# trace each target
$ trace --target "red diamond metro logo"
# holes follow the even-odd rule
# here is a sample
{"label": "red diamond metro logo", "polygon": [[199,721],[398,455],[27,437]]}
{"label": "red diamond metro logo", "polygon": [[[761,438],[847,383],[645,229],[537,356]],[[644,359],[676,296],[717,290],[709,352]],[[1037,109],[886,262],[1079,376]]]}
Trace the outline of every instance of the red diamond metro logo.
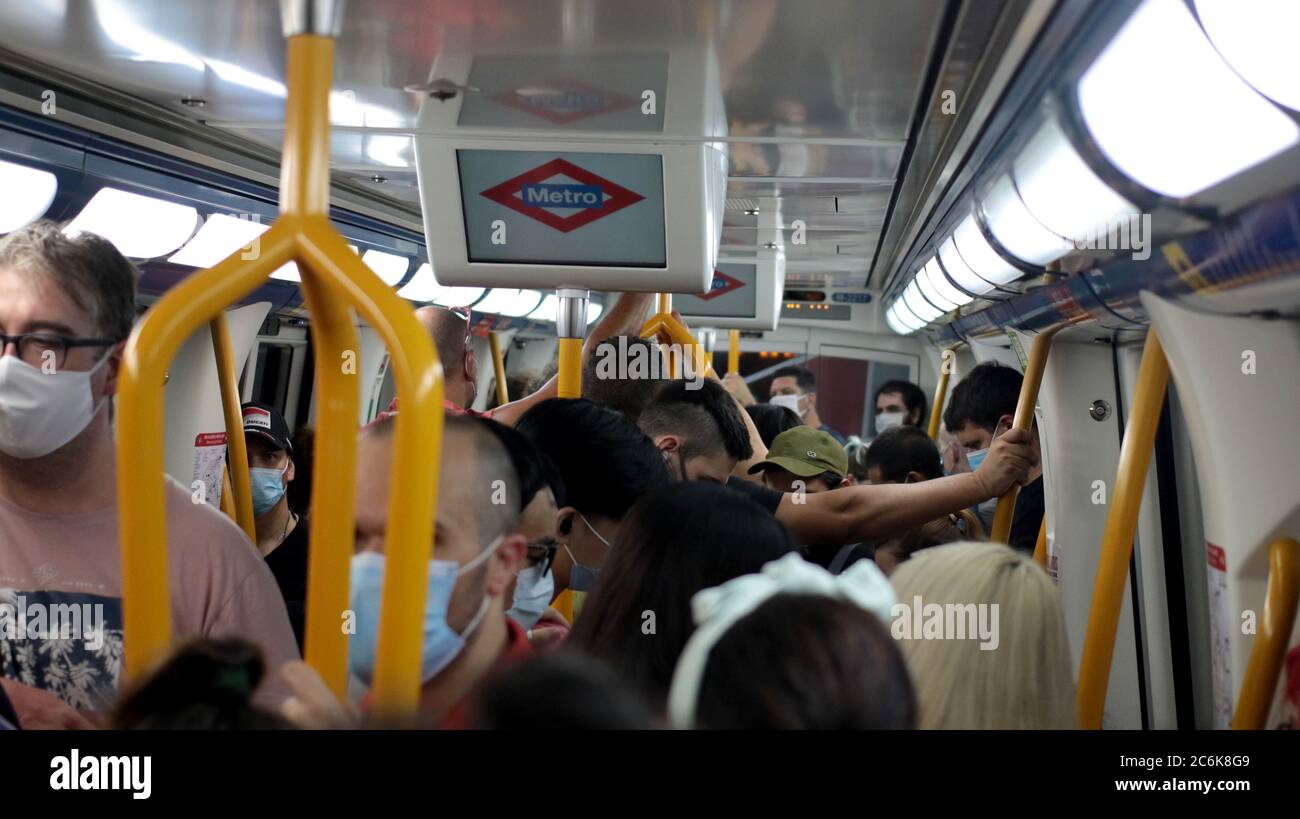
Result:
{"label": "red diamond metro logo", "polygon": [[559,157],[538,167],[481,192],[481,195],[562,232],[566,233],[641,201],[646,198]]}
{"label": "red diamond metro logo", "polygon": [[715,269],[710,291],[699,296],[702,300],[710,300],[717,297],[734,291],[744,286],[744,282]]}

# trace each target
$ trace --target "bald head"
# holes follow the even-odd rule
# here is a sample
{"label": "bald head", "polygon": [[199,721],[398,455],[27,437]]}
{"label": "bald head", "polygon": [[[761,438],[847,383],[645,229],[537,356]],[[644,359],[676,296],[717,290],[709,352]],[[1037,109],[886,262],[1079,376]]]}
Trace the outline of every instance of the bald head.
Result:
{"label": "bald head", "polygon": [[448,399],[463,407],[469,407],[475,396],[475,371],[471,348],[467,344],[467,323],[464,317],[444,308],[430,305],[415,310],[415,316],[428,332],[435,346],[443,370]]}

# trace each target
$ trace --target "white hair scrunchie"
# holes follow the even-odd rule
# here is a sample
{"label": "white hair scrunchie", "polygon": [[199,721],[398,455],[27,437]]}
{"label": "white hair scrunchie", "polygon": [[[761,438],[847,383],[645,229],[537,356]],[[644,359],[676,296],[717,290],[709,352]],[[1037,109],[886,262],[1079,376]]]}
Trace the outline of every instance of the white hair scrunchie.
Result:
{"label": "white hair scrunchie", "polygon": [[675,669],[668,700],[669,715],[674,727],[692,728],[697,700],[709,654],[716,642],[736,623],[774,596],[781,593],[818,595],[847,601],[874,614],[884,623],[889,623],[896,598],[894,588],[871,560],[859,560],[838,576],[792,552],[765,565],[760,573],[741,576],[719,586],[697,592],[692,599],[692,612],[697,628],[685,646]]}

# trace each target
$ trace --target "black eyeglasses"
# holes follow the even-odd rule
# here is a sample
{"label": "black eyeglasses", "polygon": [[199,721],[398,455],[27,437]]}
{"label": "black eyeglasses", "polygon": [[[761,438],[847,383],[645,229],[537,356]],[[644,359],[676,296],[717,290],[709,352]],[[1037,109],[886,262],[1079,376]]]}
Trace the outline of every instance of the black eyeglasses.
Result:
{"label": "black eyeglasses", "polygon": [[41,368],[51,366],[57,370],[62,369],[70,349],[81,347],[106,347],[118,344],[117,340],[102,338],[75,338],[49,333],[30,333],[11,335],[0,333],[0,354],[11,342],[16,346],[19,359],[34,367]]}
{"label": "black eyeglasses", "polygon": [[545,576],[551,567],[559,547],[558,542],[553,538],[549,537],[530,544],[526,548],[527,557],[532,565],[542,564],[541,576]]}

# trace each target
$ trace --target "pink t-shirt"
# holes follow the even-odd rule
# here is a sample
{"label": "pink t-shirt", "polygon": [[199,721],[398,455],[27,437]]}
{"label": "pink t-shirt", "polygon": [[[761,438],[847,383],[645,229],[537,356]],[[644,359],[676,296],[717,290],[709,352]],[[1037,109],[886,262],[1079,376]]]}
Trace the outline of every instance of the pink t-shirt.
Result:
{"label": "pink t-shirt", "polygon": [[[57,516],[34,514],[0,497],[0,675],[55,694],[76,709],[97,711],[109,708],[117,694],[123,663],[123,633],[117,503],[88,514]],[[285,607],[272,573],[240,529],[225,515],[205,503],[196,503],[181,485],[168,476],[166,486],[169,550],[169,577],[175,638],[237,636],[253,641],[262,647],[267,672],[254,699],[257,704],[275,709],[290,693],[278,674],[282,663],[299,656]]]}

